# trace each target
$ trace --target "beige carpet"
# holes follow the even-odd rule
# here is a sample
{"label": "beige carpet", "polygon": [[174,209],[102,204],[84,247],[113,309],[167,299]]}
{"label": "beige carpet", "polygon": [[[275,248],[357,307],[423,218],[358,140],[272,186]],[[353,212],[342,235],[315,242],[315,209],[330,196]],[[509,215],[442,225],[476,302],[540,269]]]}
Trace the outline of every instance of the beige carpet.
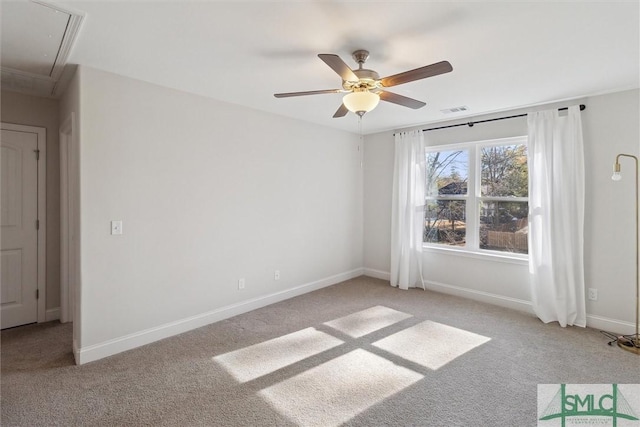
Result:
{"label": "beige carpet", "polygon": [[361,277],[80,367],[74,365],[71,350],[71,326],[54,322],[3,331],[1,335],[2,391],[2,426],[123,426],[127,425],[206,426],[530,426],[537,425],[537,384],[576,383],[589,384],[640,383],[640,357],[606,345],[607,339],[596,330],[545,325],[531,315],[423,290],[400,291],[379,280]]}

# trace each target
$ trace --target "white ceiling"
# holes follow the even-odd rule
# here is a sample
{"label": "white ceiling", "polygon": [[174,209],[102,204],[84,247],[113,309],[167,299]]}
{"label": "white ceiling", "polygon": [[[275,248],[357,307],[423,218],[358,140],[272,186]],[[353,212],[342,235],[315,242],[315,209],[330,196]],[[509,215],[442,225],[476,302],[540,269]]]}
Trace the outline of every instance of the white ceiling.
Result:
{"label": "white ceiling", "polygon": [[[401,1],[332,2],[328,1],[168,1],[54,1],[54,5],[86,15],[68,61],[245,106],[353,132],[358,131],[357,118],[353,113],[337,120],[331,117],[341,103],[341,94],[332,94],[276,99],[273,93],[339,88],[342,80],[316,56],[320,53],[336,53],[355,69],[351,51],[367,48],[371,54],[366,66],[385,76],[448,59],[454,72],[394,87],[391,91],[427,102],[427,107],[415,110],[384,102],[363,118],[364,133],[368,133],[615,91],[640,87],[640,10],[638,1],[615,2],[573,1],[469,1],[465,2]],[[444,114],[442,109],[468,105],[469,112]]]}

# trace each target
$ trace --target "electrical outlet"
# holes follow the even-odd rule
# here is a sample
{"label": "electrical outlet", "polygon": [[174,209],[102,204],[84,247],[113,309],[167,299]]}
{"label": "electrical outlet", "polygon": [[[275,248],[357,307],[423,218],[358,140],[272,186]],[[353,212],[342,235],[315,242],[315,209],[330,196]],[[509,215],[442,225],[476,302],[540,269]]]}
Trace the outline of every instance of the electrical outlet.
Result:
{"label": "electrical outlet", "polygon": [[238,281],[238,288],[239,290],[243,290],[245,287],[245,280],[244,278],[240,278]]}
{"label": "electrical outlet", "polygon": [[279,280],[280,278],[280,272],[279,270],[275,270],[274,275],[274,280]]}
{"label": "electrical outlet", "polygon": [[596,301],[598,298],[598,290],[595,288],[589,288],[588,291],[588,299],[591,300]]}
{"label": "electrical outlet", "polygon": [[119,235],[123,234],[122,224],[122,220],[113,220],[115,221],[111,221],[111,235]]}

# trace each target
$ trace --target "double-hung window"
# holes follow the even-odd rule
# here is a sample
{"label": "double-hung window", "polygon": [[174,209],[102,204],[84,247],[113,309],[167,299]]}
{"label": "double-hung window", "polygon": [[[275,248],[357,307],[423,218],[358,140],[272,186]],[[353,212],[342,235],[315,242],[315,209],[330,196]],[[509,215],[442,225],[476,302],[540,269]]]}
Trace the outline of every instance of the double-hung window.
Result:
{"label": "double-hung window", "polygon": [[496,140],[432,147],[426,148],[426,199],[424,241],[427,246],[439,246],[474,252],[495,251],[526,255],[528,242],[528,177],[526,136]]}

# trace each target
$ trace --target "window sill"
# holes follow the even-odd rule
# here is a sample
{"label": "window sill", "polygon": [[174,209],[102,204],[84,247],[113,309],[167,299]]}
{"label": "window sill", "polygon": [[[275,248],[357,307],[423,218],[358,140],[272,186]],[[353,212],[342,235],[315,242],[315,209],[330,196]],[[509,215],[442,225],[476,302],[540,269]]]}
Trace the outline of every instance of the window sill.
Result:
{"label": "window sill", "polygon": [[528,256],[524,254],[512,254],[489,251],[469,251],[471,250],[453,248],[427,245],[423,245],[423,252],[428,253],[434,253],[465,257],[479,259],[487,261],[508,263],[528,266]]}

